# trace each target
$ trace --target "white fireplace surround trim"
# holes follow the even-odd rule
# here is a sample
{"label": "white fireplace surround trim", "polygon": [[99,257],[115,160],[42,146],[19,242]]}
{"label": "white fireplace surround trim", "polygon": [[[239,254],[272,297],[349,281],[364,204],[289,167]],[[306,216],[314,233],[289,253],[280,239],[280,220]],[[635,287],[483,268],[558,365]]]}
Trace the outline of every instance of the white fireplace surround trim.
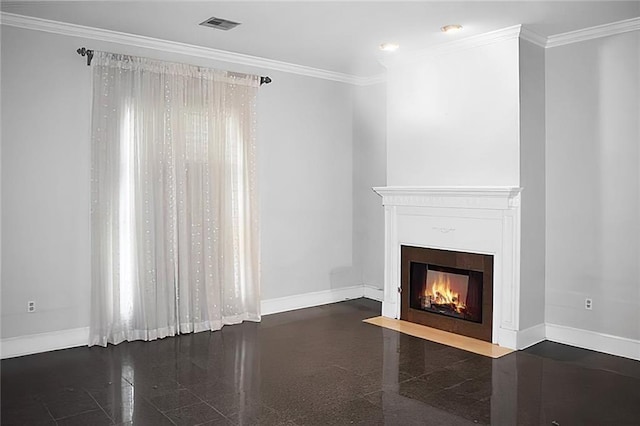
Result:
{"label": "white fireplace surround trim", "polygon": [[385,270],[382,315],[391,318],[400,318],[400,245],[494,255],[493,310],[493,320],[492,339],[494,344],[513,349],[519,349],[530,345],[530,330],[519,330],[520,282],[520,208],[521,187],[401,187],[373,187],[375,192],[382,196],[385,213]]}

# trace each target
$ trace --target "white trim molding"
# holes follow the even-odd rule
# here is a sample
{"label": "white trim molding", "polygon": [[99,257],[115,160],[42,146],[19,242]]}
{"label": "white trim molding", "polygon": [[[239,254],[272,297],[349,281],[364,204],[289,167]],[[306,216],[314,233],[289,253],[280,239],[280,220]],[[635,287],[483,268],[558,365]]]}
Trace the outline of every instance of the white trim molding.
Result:
{"label": "white trim molding", "polygon": [[520,331],[517,336],[516,346],[518,350],[522,350],[541,342],[545,340],[546,336],[546,328],[545,324],[537,324],[537,325],[530,327]]}
{"label": "white trim molding", "polygon": [[[233,52],[161,39],[33,17],[5,12],[0,12],[0,24],[8,26],[108,42],[130,46],[203,58],[236,64],[283,72],[345,83],[358,86],[369,86],[386,82],[386,73],[364,77]],[[550,48],[591,39],[613,35],[640,29],[640,17],[625,20],[546,37],[538,34],[521,25],[516,25],[450,42],[437,44],[426,48],[394,56],[393,58],[380,58],[379,61],[386,67],[399,63],[410,62],[418,59],[477,47],[505,40],[520,38],[542,47]]]}
{"label": "white trim molding", "polygon": [[[71,329],[13,337],[0,340],[0,353],[2,359],[27,355],[44,352],[88,345],[89,337],[89,327]],[[376,300],[382,300],[378,295],[377,299],[374,290],[381,291],[370,286],[357,285],[352,286],[265,300],[261,300],[261,307],[262,315],[266,315],[328,304],[342,301],[367,297]]]}
{"label": "white trim molding", "polygon": [[378,286],[368,285],[369,284],[364,284],[364,292],[363,297],[373,300],[377,301],[382,302],[384,297],[384,292],[383,288],[379,288]]}
{"label": "white trim molding", "polygon": [[627,32],[640,30],[640,17],[629,19],[573,31],[554,35],[547,37],[546,47],[551,48],[584,41],[623,33]]}
{"label": "white trim molding", "polygon": [[399,186],[390,186],[373,188],[374,192],[382,196],[384,205],[430,207],[446,207],[480,209],[503,209],[513,206],[519,205],[521,188],[511,187],[434,187]]}
{"label": "white trim molding", "polygon": [[400,64],[413,62],[421,59],[478,47],[494,43],[517,38],[527,41],[544,48],[550,48],[597,38],[609,36],[626,32],[640,30],[640,17],[614,22],[550,36],[543,36],[522,25],[517,25],[445,43],[436,44],[422,49],[410,51],[398,54],[392,57],[380,57],[379,61],[387,68]]}
{"label": "white trim molding", "polygon": [[277,298],[261,300],[261,311],[262,315],[267,315],[328,304],[348,300],[360,298],[364,297],[364,285],[356,285],[354,286],[337,288]]}
{"label": "white trim molding", "polygon": [[432,57],[464,50],[471,49],[490,44],[507,40],[516,39],[520,37],[522,25],[515,25],[506,28],[485,33],[445,43],[436,44],[423,49],[414,50],[397,54],[392,57],[382,57],[378,60],[387,68],[402,64],[406,64]]}
{"label": "white trim molding", "polygon": [[55,331],[2,339],[0,342],[0,351],[2,359],[15,357],[37,353],[88,345],[89,337],[89,327],[79,328]]}
{"label": "white trim molding", "polygon": [[354,84],[358,86],[368,86],[386,83],[387,79],[387,77],[386,73],[381,73],[383,74],[376,75],[369,77],[355,77],[358,79]]}
{"label": "white trim molding", "polygon": [[522,25],[520,33],[520,39],[525,40],[534,44],[545,49],[547,41],[547,37],[541,35],[536,33],[528,28]]}
{"label": "white trim molding", "polygon": [[78,37],[161,51],[174,53],[266,69],[345,83],[360,86],[378,84],[387,80],[384,74],[368,77],[363,77],[270,59],[183,43],[109,30],[50,20],[4,12],[0,12],[1,24],[14,27],[57,34],[74,37]]}
{"label": "white trim molding", "polygon": [[632,359],[640,361],[640,340],[636,340],[592,331],[554,324],[546,323],[546,339],[555,342],[592,350],[600,352]]}
{"label": "white trim molding", "polygon": [[[506,330],[502,335],[504,346],[511,347],[522,350],[546,339],[555,342],[636,360],[640,360],[640,341],[632,339],[554,324],[540,324],[520,331]],[[89,327],[71,329],[13,337],[0,340],[0,357],[4,359],[45,352],[76,347],[86,346],[89,338]],[[366,297],[373,300],[383,301],[384,291],[374,286],[364,284],[272,299],[263,300],[261,304],[262,314],[267,315]]]}

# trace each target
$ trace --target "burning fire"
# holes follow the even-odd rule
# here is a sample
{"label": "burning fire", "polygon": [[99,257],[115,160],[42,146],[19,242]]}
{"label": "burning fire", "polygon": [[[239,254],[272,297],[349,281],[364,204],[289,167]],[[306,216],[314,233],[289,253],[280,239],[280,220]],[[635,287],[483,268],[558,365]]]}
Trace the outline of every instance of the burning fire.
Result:
{"label": "burning fire", "polygon": [[460,294],[452,289],[451,283],[449,277],[445,274],[438,274],[432,283],[426,286],[425,293],[425,298],[430,301],[431,304],[444,305],[448,305],[453,309],[459,313],[466,309],[466,306],[464,302],[460,300]]}

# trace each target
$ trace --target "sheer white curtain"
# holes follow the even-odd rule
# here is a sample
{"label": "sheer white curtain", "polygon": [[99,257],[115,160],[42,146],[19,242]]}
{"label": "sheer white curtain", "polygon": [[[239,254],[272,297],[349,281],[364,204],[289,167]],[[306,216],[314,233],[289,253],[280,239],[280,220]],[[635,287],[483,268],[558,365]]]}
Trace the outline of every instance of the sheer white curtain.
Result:
{"label": "sheer white curtain", "polygon": [[151,340],[181,333],[220,329],[224,325],[248,320],[259,321],[259,271],[257,199],[255,177],[255,101],[260,77],[236,74],[198,67],[95,51],[93,62],[92,161],[92,311],[90,345],[116,344],[126,340]]}

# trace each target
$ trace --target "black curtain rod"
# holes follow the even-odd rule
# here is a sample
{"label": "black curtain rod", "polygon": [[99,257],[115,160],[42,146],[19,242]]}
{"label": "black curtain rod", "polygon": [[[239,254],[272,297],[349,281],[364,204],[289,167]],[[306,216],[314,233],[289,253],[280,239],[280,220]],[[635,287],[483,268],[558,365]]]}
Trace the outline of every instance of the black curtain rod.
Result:
{"label": "black curtain rod", "polygon": [[[91,64],[92,59],[94,55],[94,51],[89,49],[84,48],[86,47],[82,47],[77,49],[77,53],[82,56],[87,58],[87,66],[90,66]],[[260,85],[272,83],[272,79],[268,76],[260,76]]]}

